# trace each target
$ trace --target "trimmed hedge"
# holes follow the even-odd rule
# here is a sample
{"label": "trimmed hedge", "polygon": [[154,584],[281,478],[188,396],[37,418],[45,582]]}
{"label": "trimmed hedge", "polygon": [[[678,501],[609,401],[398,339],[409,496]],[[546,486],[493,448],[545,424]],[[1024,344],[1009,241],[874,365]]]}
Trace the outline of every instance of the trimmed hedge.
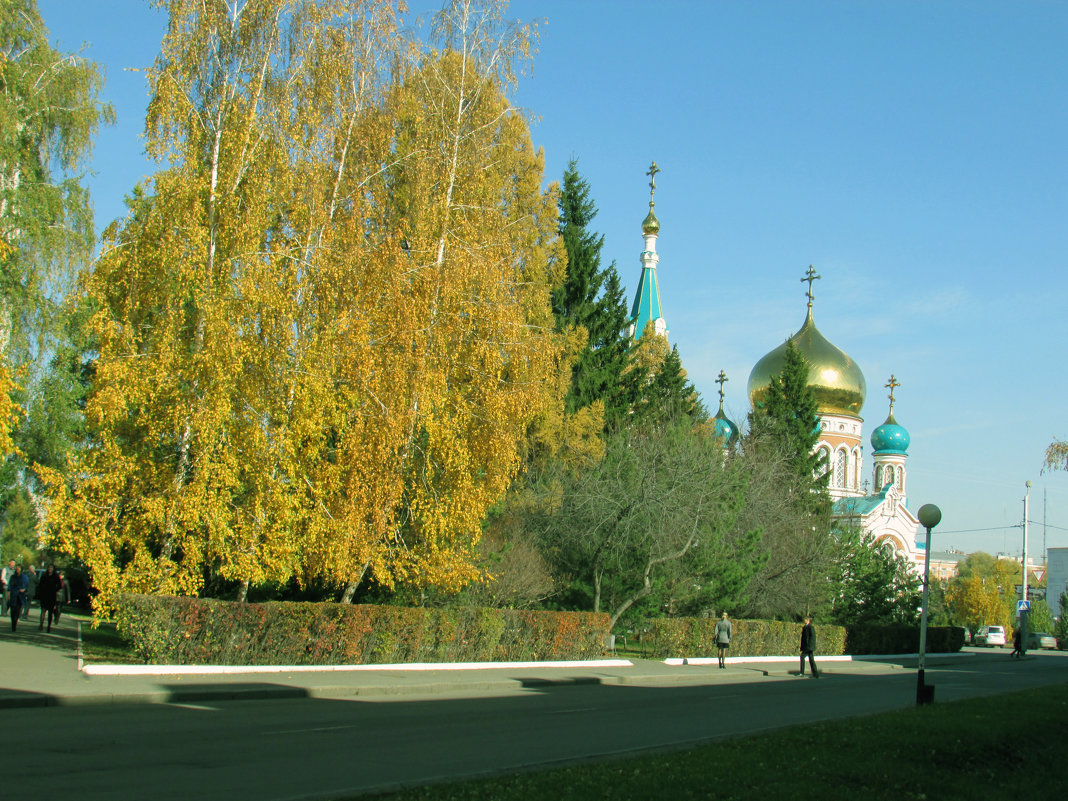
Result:
{"label": "trimmed hedge", "polygon": [[[714,633],[717,620],[713,618],[671,618],[650,621],[650,634],[654,656],[661,658],[682,658],[714,655],[717,651]],[[797,654],[799,651],[801,624],[777,621],[732,619],[731,656],[780,656]],[[817,654],[844,654],[845,630],[842,626],[821,625],[815,626],[817,637]]]}
{"label": "trimmed hedge", "polygon": [[[852,626],[847,628],[846,645],[846,652],[852,654],[881,654],[916,653],[919,647],[920,631],[918,625],[897,624],[895,625],[879,625]],[[925,652],[932,653],[949,653],[958,651],[964,646],[964,628],[950,626],[934,627],[928,626]]]}
{"label": "trimmed hedge", "polygon": [[[817,654],[830,655],[853,654],[893,654],[918,652],[920,627],[905,625],[869,625],[845,627],[819,623],[816,627]],[[716,622],[714,618],[672,618],[651,621],[649,632],[653,657],[661,658],[677,658],[711,656],[717,652],[714,633]],[[784,656],[799,654],[801,623],[756,620],[732,620],[731,656]],[[958,627],[928,627],[926,649],[928,653],[958,652],[964,643],[963,629]]]}
{"label": "trimmed hedge", "polygon": [[477,608],[439,609],[324,603],[276,603],[250,604],[185,597],[128,595],[121,597],[116,620],[119,633],[131,643],[137,655],[149,664],[304,665],[375,664],[434,662],[579,660],[602,657],[608,637],[608,614],[506,610]]}

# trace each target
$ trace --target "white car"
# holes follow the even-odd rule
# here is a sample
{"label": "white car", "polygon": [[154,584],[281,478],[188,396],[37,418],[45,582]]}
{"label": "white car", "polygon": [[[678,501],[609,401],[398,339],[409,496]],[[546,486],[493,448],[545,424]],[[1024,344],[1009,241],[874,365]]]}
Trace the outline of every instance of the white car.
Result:
{"label": "white car", "polygon": [[1006,646],[1006,635],[1003,626],[982,626],[976,633],[974,637],[974,642],[976,646]]}

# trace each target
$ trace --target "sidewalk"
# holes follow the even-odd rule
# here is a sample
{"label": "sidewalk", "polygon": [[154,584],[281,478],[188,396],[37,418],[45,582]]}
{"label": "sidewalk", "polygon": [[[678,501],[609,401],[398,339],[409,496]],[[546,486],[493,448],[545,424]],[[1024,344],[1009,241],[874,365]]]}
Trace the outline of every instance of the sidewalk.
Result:
{"label": "sidewalk", "polygon": [[[751,682],[790,678],[797,673],[797,657],[730,659],[726,670],[719,670],[714,659],[674,660],[669,661],[609,659],[594,662],[433,665],[235,668],[89,665],[80,670],[76,622],[65,616],[50,635],[38,630],[36,607],[13,635],[7,618],[0,622],[0,708],[89,704],[181,703],[278,698],[365,698],[395,696],[428,696],[446,693],[510,693],[550,685],[590,684],[648,686]],[[853,661],[848,657],[817,657],[822,675],[860,674],[898,670],[916,659],[902,655]]]}

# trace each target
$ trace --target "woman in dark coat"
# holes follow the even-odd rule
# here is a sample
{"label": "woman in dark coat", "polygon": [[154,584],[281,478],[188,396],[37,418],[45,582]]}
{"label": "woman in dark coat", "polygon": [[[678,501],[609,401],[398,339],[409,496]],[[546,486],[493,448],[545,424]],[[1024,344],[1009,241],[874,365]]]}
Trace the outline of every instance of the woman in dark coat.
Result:
{"label": "woman in dark coat", "polygon": [[804,617],[804,625],[801,633],[800,650],[800,675],[804,677],[805,669],[805,660],[807,655],[813,678],[818,678],[819,674],[814,659],[814,651],[816,647],[816,635],[810,617]]}
{"label": "woman in dark coat", "polygon": [[12,631],[16,631],[18,621],[25,606],[28,602],[27,592],[29,584],[28,577],[23,574],[21,566],[16,566],[15,571],[11,576],[8,583],[8,594]]}
{"label": "woman in dark coat", "polygon": [[49,565],[45,573],[39,580],[37,590],[37,598],[41,606],[41,619],[39,623],[39,630],[44,628],[45,615],[47,612],[47,632],[51,632],[51,626],[56,615],[56,607],[57,599],[60,588],[60,579],[54,568],[54,565]]}

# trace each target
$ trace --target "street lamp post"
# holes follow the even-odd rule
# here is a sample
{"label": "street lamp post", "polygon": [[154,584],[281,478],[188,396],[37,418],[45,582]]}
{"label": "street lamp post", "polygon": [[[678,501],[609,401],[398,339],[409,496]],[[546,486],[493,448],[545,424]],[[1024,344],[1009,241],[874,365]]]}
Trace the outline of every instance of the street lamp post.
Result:
{"label": "street lamp post", "polygon": [[933,684],[929,689],[925,682],[926,640],[928,615],[929,595],[929,569],[932,535],[932,530],[941,520],[941,511],[935,504],[926,504],[917,511],[919,520],[926,530],[926,536],[923,590],[920,635],[917,682],[917,705],[933,702],[934,688]]}
{"label": "street lamp post", "polygon": [[1028,577],[1028,547],[1029,525],[1029,496],[1032,483],[1029,479],[1025,484],[1026,488],[1024,503],[1023,538],[1023,552],[1022,556],[1023,568],[1021,601],[1019,613],[1020,617],[1019,625],[1020,629],[1020,652],[1026,651],[1029,616]]}

